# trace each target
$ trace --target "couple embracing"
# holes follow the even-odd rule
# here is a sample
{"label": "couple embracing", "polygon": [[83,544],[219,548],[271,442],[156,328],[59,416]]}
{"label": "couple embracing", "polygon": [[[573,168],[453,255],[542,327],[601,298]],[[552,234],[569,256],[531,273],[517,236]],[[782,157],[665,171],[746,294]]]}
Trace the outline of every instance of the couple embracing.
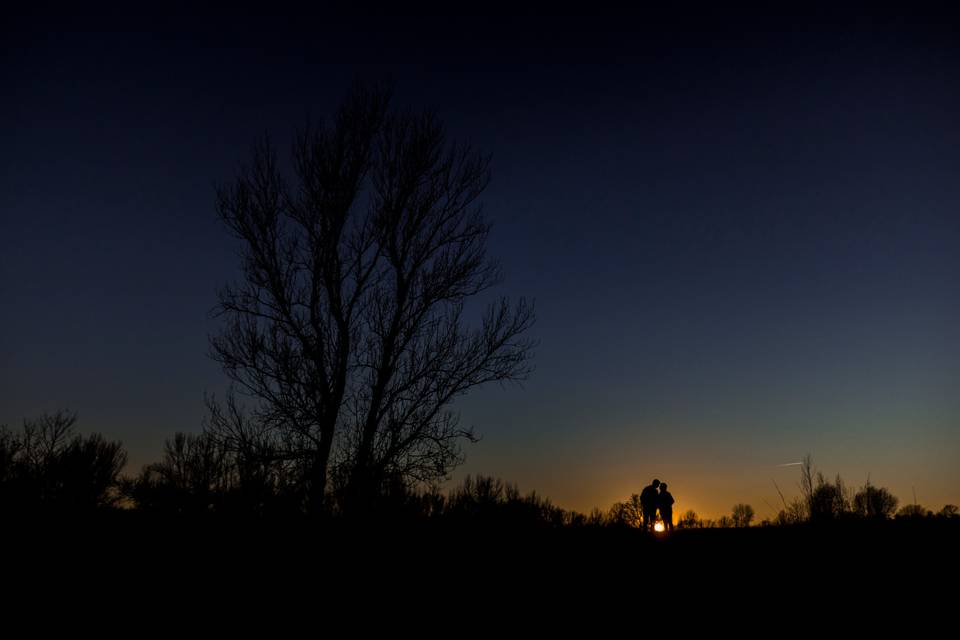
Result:
{"label": "couple embracing", "polygon": [[641,507],[643,512],[643,531],[652,531],[656,518],[657,512],[659,509],[661,519],[666,530],[673,531],[672,512],[674,498],[667,490],[667,484],[654,479],[651,484],[643,489],[640,496]]}

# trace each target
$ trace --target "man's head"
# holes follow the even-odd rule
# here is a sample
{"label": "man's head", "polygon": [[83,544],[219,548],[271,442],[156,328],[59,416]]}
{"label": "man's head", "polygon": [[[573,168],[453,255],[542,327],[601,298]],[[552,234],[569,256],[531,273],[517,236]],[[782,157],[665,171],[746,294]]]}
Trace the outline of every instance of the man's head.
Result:
{"label": "man's head", "polygon": [[661,483],[660,482],[658,479],[654,479],[652,482],[652,486],[655,488],[659,487]]}

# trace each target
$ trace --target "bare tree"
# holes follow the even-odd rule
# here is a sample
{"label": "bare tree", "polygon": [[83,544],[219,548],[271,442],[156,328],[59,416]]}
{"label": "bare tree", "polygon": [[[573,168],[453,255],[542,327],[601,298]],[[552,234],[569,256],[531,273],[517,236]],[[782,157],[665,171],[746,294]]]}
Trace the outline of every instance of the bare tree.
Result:
{"label": "bare tree", "polygon": [[[428,481],[445,476],[461,459],[460,442],[474,438],[472,431],[461,427],[450,405],[457,396],[482,383],[523,379],[529,374],[532,343],[520,337],[533,323],[533,309],[522,300],[513,305],[503,298],[491,304],[478,323],[469,324],[464,303],[500,281],[500,269],[485,256],[489,227],[477,203],[489,180],[489,159],[465,145],[447,143],[442,123],[432,114],[401,114],[391,109],[386,91],[356,88],[330,123],[307,128],[296,136],[292,154],[292,177],[282,169],[268,141],[256,145],[252,165],[243,169],[233,183],[218,189],[218,216],[242,243],[243,282],[222,289],[218,311],[227,324],[211,341],[212,352],[238,390],[254,400],[250,429],[278,444],[273,454],[300,462],[311,508],[323,509],[332,479],[359,505],[387,480]],[[213,419],[211,429],[227,426]]]}
{"label": "bare tree", "polygon": [[99,434],[81,435],[74,432],[78,414],[69,411],[59,410],[52,414],[45,414],[36,419],[24,421],[21,433],[17,434],[0,426],[0,498],[7,508],[48,509],[83,511],[114,506],[118,497],[119,474],[126,462],[126,455],[121,443],[109,441]]}
{"label": "bare tree", "polygon": [[870,518],[885,519],[892,517],[896,512],[899,500],[890,493],[888,489],[871,485],[868,478],[867,483],[855,495],[853,501],[853,510],[858,516]]}
{"label": "bare tree", "polygon": [[836,480],[832,483],[825,479],[824,475],[818,471],[815,487],[811,495],[809,503],[809,517],[811,522],[826,522],[835,521],[845,517],[851,510],[851,502],[848,489],[838,473]]}
{"label": "bare tree", "polygon": [[611,507],[608,520],[619,525],[623,525],[635,528],[640,528],[643,524],[643,511],[639,494],[632,494],[627,501],[616,503]]}
{"label": "bare tree", "polygon": [[928,516],[928,511],[921,505],[914,503],[905,505],[898,511],[896,517],[899,518],[922,518]]}
{"label": "bare tree", "polygon": [[702,528],[703,523],[696,512],[692,510],[687,510],[681,517],[678,522],[678,528]]}
{"label": "bare tree", "polygon": [[749,527],[755,515],[754,509],[749,504],[738,503],[732,507],[732,516],[731,516],[734,527],[742,528]]}
{"label": "bare tree", "polygon": [[943,518],[951,519],[960,516],[960,509],[956,505],[950,504],[946,504],[938,513],[937,515]]}

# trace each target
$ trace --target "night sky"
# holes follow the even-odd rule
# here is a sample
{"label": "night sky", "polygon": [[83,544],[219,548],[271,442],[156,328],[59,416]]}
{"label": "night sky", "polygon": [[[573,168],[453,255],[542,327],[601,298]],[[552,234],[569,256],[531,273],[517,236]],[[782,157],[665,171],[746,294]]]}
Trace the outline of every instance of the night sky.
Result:
{"label": "night sky", "polygon": [[206,355],[217,289],[238,275],[237,247],[215,217],[214,187],[231,178],[264,131],[284,146],[308,118],[330,114],[354,80],[393,82],[397,106],[434,108],[456,138],[493,154],[493,182],[484,196],[485,211],[495,226],[488,250],[503,264],[506,280],[495,293],[536,300],[536,371],[526,383],[477,390],[457,404],[464,420],[483,435],[457,473],[495,474],[577,510],[611,506],[657,477],[670,483],[678,514],[689,508],[713,518],[746,501],[765,519],[780,505],[772,479],[789,495],[797,493],[797,469],[779,466],[811,453],[817,467],[858,487],[867,479],[935,510],[960,500],[960,22],[948,13],[757,15],[749,12],[680,16],[429,18],[235,15],[5,15],[0,44],[0,425],[64,407],[80,412],[80,428],[122,440],[130,452],[130,473],[160,456],[163,440],[178,430],[200,431],[204,392],[223,393],[226,378]]}

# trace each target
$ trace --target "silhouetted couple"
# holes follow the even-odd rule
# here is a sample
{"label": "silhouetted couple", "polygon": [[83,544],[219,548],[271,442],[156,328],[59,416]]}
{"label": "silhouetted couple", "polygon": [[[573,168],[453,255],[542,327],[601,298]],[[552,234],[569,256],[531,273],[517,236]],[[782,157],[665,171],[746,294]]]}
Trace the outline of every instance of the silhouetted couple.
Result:
{"label": "silhouetted couple", "polygon": [[653,529],[658,509],[662,521],[666,530],[673,531],[672,514],[672,509],[674,502],[674,498],[667,490],[667,484],[654,479],[651,484],[643,489],[640,496],[641,507],[643,512],[643,529],[648,532]]}

